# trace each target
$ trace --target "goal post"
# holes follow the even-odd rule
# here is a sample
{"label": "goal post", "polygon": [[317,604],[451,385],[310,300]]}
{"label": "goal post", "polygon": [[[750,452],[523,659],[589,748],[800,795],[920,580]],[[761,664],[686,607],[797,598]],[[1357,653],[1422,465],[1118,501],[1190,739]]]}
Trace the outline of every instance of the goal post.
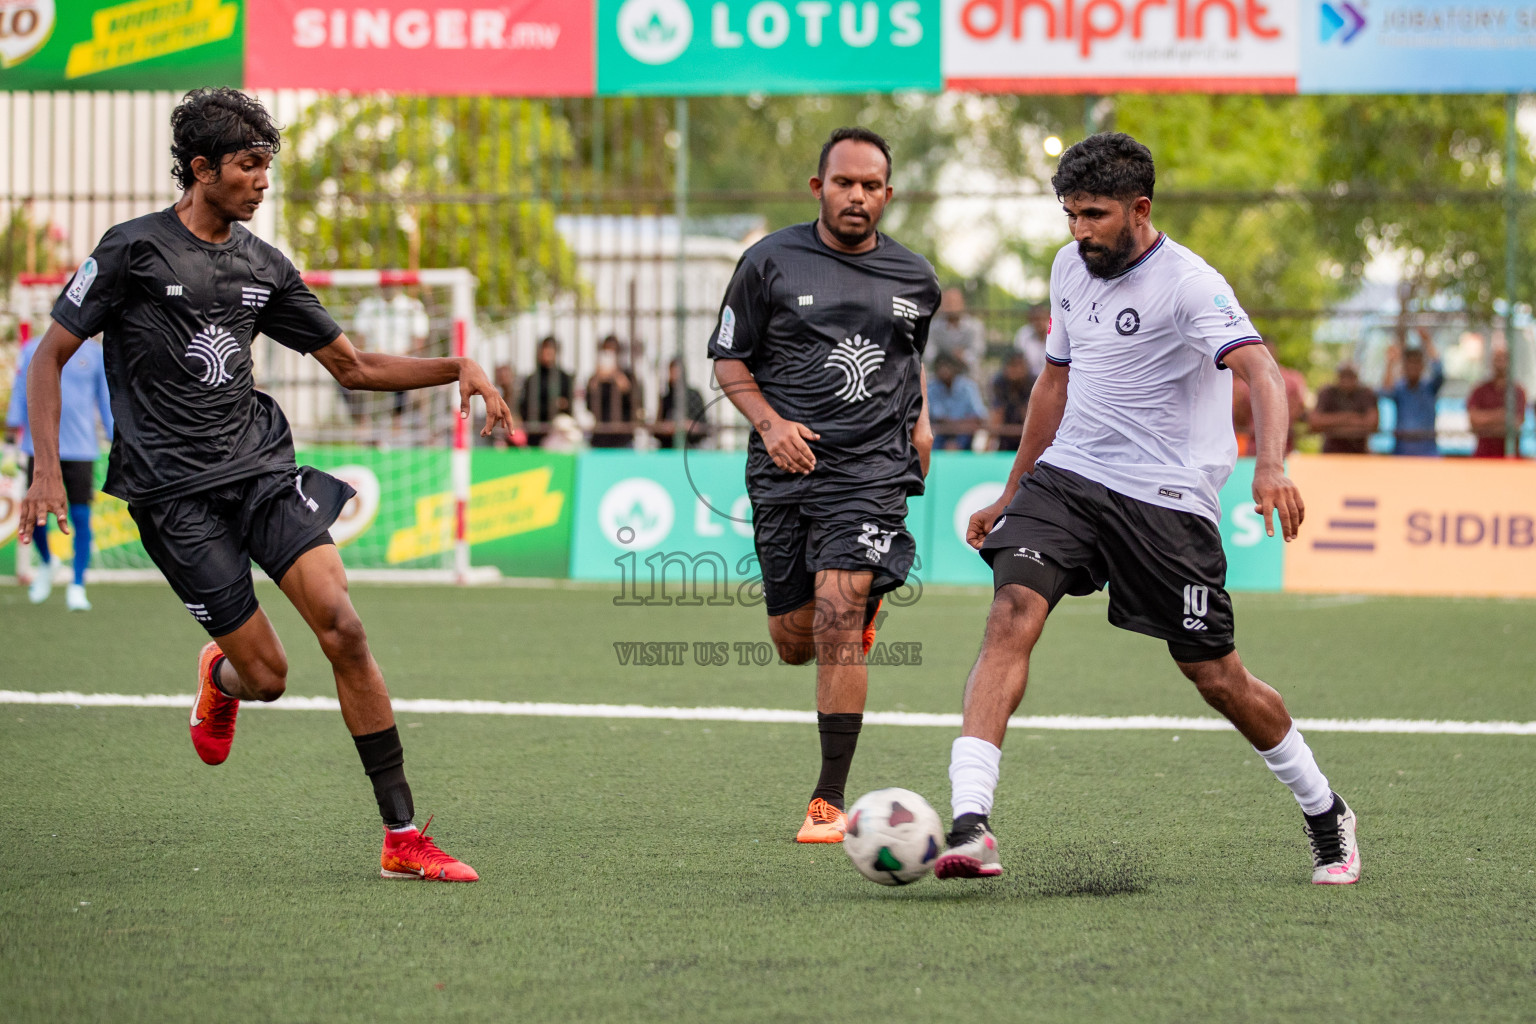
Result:
{"label": "goal post", "polygon": [[[383,582],[485,583],[500,578],[498,569],[471,564],[472,422],[459,417],[456,386],[404,393],[346,393],[314,362],[258,336],[252,350],[256,387],[273,395],[288,416],[301,459],[342,477],[359,492],[332,529],[353,578]],[[476,278],[466,267],[407,270],[346,269],[305,271],[301,278],[318,294],[344,331],[365,349],[403,354],[468,356],[474,348]],[[100,581],[130,581],[157,577],[123,503],[99,493],[94,510],[97,540],[91,578]],[[42,331],[52,304],[69,274],[19,276],[13,289],[11,306],[18,318],[23,345]],[[13,545],[15,510],[25,483],[24,475],[0,479],[0,518],[7,521]],[[29,578],[34,562],[30,550],[14,547],[18,577]],[[70,541],[51,530],[50,541],[67,550]],[[0,565],[6,564],[5,539],[0,536]],[[98,485],[105,471],[106,459],[98,460]]]}

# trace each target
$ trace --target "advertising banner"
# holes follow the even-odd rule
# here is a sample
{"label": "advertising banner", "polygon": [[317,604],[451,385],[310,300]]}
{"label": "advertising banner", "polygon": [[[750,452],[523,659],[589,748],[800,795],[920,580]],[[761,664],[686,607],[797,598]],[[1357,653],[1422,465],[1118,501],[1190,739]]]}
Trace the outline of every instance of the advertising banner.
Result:
{"label": "advertising banner", "polygon": [[1308,515],[1301,538],[1286,547],[1284,586],[1289,591],[1536,597],[1536,464],[1485,460],[1315,455],[1293,457],[1288,472],[1302,490]]}
{"label": "advertising banner", "polygon": [[1454,4],[1415,0],[1302,0],[1299,91],[1311,93],[1473,93],[1530,91],[1536,88],[1536,4],[1526,0],[1498,0]]}
{"label": "advertising banner", "polygon": [[380,89],[406,94],[553,96],[590,96],[594,91],[593,10],[591,2],[574,3],[563,0],[524,0],[511,4],[425,4],[411,0],[383,0],[353,7],[317,6],[304,0],[247,0],[249,21],[246,81],[250,88],[292,88],[360,92]]}
{"label": "advertising banner", "polygon": [[0,90],[146,90],[241,84],[244,42],[242,0],[135,0],[115,4],[94,0],[0,0]]}
{"label": "advertising banner", "polygon": [[879,91],[940,88],[940,0],[598,0],[597,81],[599,94],[719,94]]}
{"label": "advertising banner", "polygon": [[1181,91],[1290,93],[1296,90],[1298,71],[1298,4],[1316,0],[943,0],[943,65],[946,87],[961,90],[1032,93],[1109,93],[1117,91]]}

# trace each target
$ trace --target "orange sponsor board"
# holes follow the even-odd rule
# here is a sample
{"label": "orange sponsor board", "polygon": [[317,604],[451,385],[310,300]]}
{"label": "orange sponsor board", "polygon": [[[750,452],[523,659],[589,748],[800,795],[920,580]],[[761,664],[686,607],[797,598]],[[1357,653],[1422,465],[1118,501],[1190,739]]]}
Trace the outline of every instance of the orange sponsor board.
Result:
{"label": "orange sponsor board", "polygon": [[1536,463],[1487,460],[1317,455],[1292,457],[1287,471],[1302,491],[1307,516],[1300,537],[1286,548],[1284,590],[1468,596],[1536,596]]}

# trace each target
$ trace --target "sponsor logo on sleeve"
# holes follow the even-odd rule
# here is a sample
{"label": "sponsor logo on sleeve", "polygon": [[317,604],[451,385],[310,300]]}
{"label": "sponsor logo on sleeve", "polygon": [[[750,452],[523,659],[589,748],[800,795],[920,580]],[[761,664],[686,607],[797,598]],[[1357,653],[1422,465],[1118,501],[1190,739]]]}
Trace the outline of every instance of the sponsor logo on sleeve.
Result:
{"label": "sponsor logo on sleeve", "polygon": [[78,307],[81,307],[86,296],[98,274],[98,265],[93,257],[88,257],[79,267],[71,284],[66,293],[66,297]]}
{"label": "sponsor logo on sleeve", "polygon": [[722,310],[717,340],[718,347],[729,350],[733,347],[736,322],[736,317],[730,305],[725,305]]}

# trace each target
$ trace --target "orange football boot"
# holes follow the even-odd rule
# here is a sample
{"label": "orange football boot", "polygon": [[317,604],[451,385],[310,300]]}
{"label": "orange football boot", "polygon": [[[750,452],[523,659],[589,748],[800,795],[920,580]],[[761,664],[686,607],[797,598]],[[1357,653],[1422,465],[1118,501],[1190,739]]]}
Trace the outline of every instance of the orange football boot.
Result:
{"label": "orange football boot", "polygon": [[876,624],[883,598],[876,602],[873,614],[870,615],[868,622],[863,631],[862,640],[863,653],[867,658],[875,641],[876,629]]}
{"label": "orange football boot", "polygon": [[796,837],[798,843],[839,843],[843,841],[846,824],[845,816],[843,812],[822,798],[816,798],[810,802],[806,818]]}
{"label": "orange football boot", "polygon": [[209,765],[219,765],[227,759],[232,745],[240,701],[225,694],[214,685],[212,675],[214,667],[225,658],[216,642],[209,642],[201,651],[198,664],[198,691],[190,719],[190,732],[193,745],[200,758]]}
{"label": "orange football boot", "polygon": [[381,860],[381,878],[401,880],[435,880],[453,882],[475,882],[480,877],[473,868],[442,851],[426,831],[432,820],[429,816],[427,825],[419,829],[392,831],[386,828]]}

